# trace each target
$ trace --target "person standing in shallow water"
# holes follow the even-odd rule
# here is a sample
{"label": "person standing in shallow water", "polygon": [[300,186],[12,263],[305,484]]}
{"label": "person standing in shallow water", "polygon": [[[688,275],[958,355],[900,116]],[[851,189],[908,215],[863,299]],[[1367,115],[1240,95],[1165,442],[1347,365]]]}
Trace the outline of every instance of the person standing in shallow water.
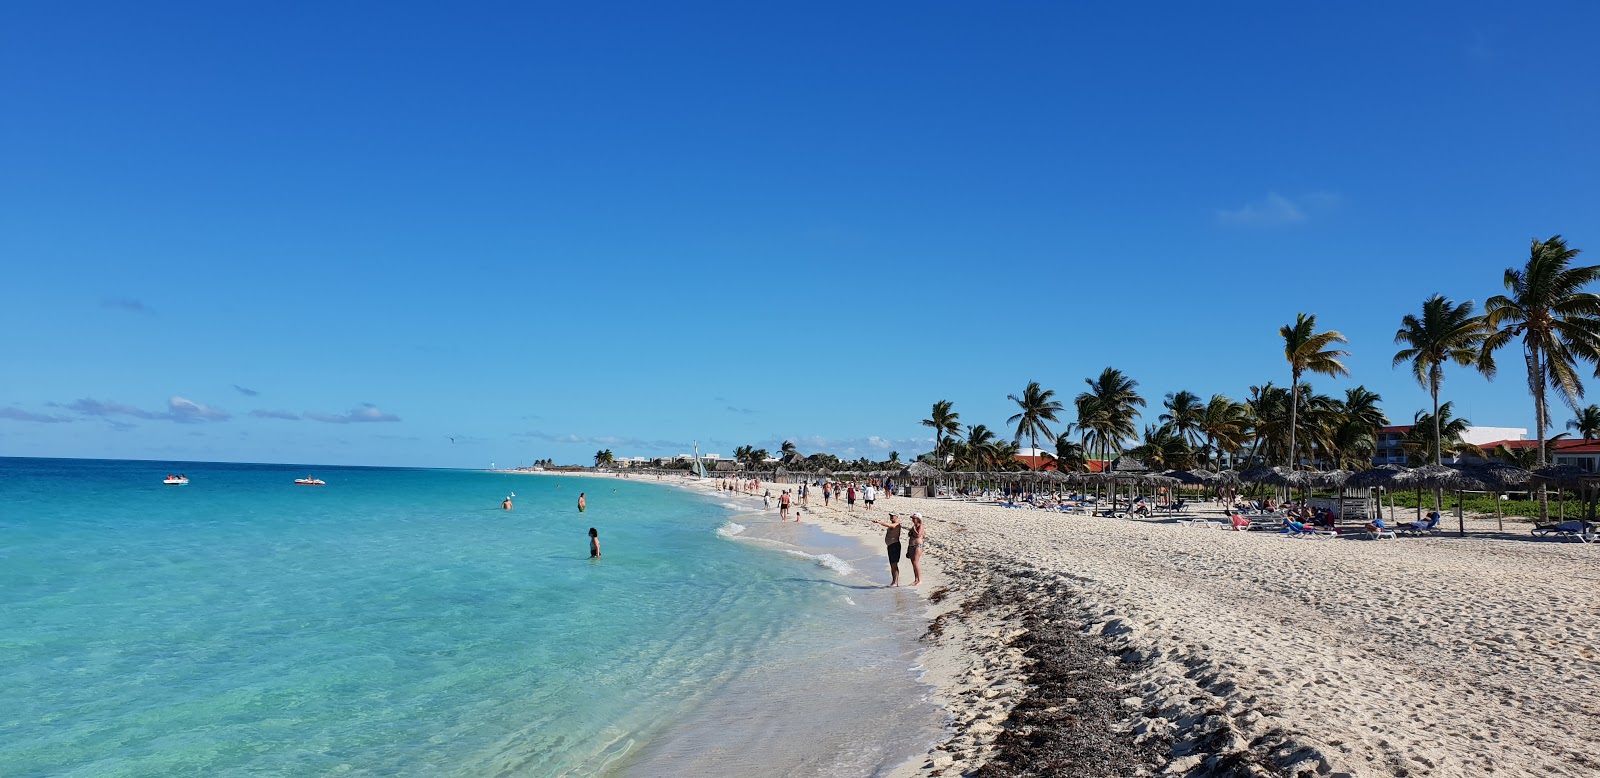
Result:
{"label": "person standing in shallow water", "polygon": [[598,539],[598,533],[596,528],[591,527],[588,532],[590,539],[590,558],[601,558],[600,545]]}
{"label": "person standing in shallow water", "polygon": [[871,519],[872,523],[886,528],[885,539],[891,577],[890,587],[898,587],[899,564],[902,550],[900,539],[902,526],[895,514],[891,513],[887,522]]}
{"label": "person standing in shallow water", "polygon": [[579,513],[583,513],[586,509],[586,493],[580,493],[577,504]]}

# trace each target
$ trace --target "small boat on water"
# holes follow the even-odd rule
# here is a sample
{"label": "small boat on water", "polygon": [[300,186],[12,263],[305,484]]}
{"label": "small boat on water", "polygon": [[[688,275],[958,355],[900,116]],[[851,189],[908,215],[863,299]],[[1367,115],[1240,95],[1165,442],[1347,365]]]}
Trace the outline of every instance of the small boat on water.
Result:
{"label": "small boat on water", "polygon": [[162,481],[166,485],[186,485],[189,483],[189,479],[185,476],[172,476],[170,475]]}
{"label": "small boat on water", "polygon": [[313,485],[317,486],[326,485],[325,481],[308,476],[307,478],[301,479],[297,479],[293,482],[298,485]]}

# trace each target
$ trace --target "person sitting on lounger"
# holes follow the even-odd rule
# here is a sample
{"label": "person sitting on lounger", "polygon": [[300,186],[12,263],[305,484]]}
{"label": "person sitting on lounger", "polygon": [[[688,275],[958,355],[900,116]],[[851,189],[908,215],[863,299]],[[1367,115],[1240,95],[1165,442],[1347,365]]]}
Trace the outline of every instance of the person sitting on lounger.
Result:
{"label": "person sitting on lounger", "polygon": [[1236,512],[1230,515],[1231,529],[1235,531],[1241,531],[1248,530],[1252,522],[1240,514]]}
{"label": "person sitting on lounger", "polygon": [[1383,519],[1381,518],[1375,518],[1366,525],[1365,529],[1369,532],[1375,534],[1387,530],[1387,527]]}
{"label": "person sitting on lounger", "polygon": [[1288,533],[1301,533],[1306,531],[1304,524],[1296,520],[1289,518],[1284,521],[1284,527],[1283,532]]}

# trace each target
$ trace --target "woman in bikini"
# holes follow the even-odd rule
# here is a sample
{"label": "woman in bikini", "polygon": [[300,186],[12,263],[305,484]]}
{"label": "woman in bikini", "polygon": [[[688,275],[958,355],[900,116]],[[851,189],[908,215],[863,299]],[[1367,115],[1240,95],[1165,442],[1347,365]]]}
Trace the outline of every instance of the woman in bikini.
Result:
{"label": "woman in bikini", "polygon": [[908,541],[906,557],[910,562],[914,573],[914,579],[912,586],[918,586],[920,582],[920,558],[922,551],[922,547],[926,532],[923,519],[919,514],[913,513],[910,518],[912,523],[908,533]]}

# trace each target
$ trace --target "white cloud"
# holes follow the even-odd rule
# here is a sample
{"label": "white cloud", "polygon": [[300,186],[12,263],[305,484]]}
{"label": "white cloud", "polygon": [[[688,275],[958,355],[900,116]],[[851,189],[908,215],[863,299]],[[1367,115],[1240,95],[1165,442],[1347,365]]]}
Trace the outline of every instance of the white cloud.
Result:
{"label": "white cloud", "polygon": [[305,413],[304,418],[320,422],[340,424],[378,422],[397,422],[401,421],[400,417],[383,411],[371,403],[363,403],[361,407],[356,408],[342,414],[314,413]]}
{"label": "white cloud", "polygon": [[1312,216],[1331,211],[1339,205],[1340,199],[1337,194],[1326,192],[1313,192],[1291,198],[1275,192],[1269,192],[1263,199],[1245,204],[1237,208],[1216,210],[1216,217],[1222,224],[1251,227],[1280,227],[1305,223]]}

